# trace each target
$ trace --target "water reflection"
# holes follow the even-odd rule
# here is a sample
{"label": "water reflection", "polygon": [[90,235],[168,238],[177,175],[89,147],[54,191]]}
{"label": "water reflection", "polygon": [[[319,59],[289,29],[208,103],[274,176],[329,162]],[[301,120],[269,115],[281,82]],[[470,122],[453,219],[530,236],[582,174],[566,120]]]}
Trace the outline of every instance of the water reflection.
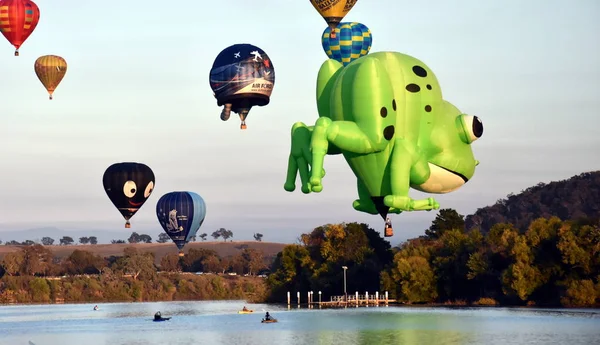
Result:
{"label": "water reflection", "polygon": [[[100,304],[100,310],[93,312],[93,304],[0,307],[0,344],[26,344],[30,341],[37,345],[64,345],[73,344],[98,345],[233,344],[237,345],[275,343],[279,345],[338,344],[350,345],[383,344],[463,345],[478,344],[567,344],[571,345],[599,343],[600,335],[600,310],[586,310],[483,308],[397,308],[301,309],[262,304],[249,304],[242,301],[220,301],[190,302],[133,303],[114,303]],[[266,309],[280,322],[272,324],[260,324]],[[170,321],[157,323],[150,320],[159,309],[164,316],[172,316]],[[244,305],[254,310],[255,314],[236,314]]]}
{"label": "water reflection", "polygon": [[473,339],[469,339],[469,334],[451,331],[431,330],[425,330],[406,329],[402,330],[390,330],[386,332],[366,331],[360,332],[360,339],[357,344],[365,345],[369,344],[394,345],[398,344],[447,345],[460,345],[472,343]]}

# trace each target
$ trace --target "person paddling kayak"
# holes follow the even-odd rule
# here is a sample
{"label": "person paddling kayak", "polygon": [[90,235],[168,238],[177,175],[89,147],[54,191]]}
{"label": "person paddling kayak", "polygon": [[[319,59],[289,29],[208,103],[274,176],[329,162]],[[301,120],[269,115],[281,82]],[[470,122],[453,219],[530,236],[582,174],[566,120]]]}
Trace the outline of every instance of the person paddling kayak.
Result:
{"label": "person paddling kayak", "polygon": [[154,316],[154,321],[166,321],[171,319],[171,317],[169,317],[163,318],[160,311],[158,311]]}

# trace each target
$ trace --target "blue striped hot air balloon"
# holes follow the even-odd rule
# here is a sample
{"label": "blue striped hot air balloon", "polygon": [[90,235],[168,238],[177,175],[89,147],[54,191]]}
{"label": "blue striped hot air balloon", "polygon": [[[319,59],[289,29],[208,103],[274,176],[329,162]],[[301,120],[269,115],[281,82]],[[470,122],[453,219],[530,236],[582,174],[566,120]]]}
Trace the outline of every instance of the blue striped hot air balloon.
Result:
{"label": "blue striped hot air balloon", "polygon": [[185,245],[196,233],[202,224],[206,215],[206,206],[202,197],[195,193],[187,191],[175,191],[164,195],[157,201],[156,211],[157,217],[162,227],[180,250],[180,255],[182,255],[182,250]]}
{"label": "blue striped hot air balloon", "polygon": [[372,36],[370,30],[363,24],[356,22],[346,22],[339,24],[335,30],[336,35],[335,39],[330,37],[331,28],[327,27],[322,35],[322,45],[325,52],[329,58],[334,59],[346,66],[351,62],[359,58],[368,54],[372,44]]}

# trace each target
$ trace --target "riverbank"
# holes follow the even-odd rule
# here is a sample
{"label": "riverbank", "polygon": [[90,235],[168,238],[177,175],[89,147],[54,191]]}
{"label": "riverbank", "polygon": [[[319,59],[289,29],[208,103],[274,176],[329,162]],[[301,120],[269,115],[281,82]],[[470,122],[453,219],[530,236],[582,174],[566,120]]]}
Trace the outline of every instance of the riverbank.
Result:
{"label": "riverbank", "polygon": [[[172,254],[177,254],[179,249],[171,242],[166,243],[137,243],[82,245],[52,245],[43,247],[52,251],[54,257],[60,260],[66,258],[76,250],[83,250],[99,256],[105,258],[112,256],[123,256],[126,248],[134,248],[140,252],[148,252],[153,253],[155,264],[159,265],[163,257]],[[192,249],[198,250],[201,249],[214,251],[220,258],[233,256],[245,249],[253,249],[262,252],[265,257],[274,257],[288,244],[272,242],[244,241],[233,241],[229,242],[219,241],[205,241],[203,242],[188,242],[184,248],[185,255]],[[21,251],[26,246],[20,245],[0,245],[0,261],[9,253]]]}
{"label": "riverbank", "polygon": [[172,273],[157,274],[143,280],[130,277],[119,276],[108,273],[100,275],[84,275],[57,279],[28,276],[5,276],[0,279],[0,304],[24,304],[33,303],[40,304],[126,302],[175,301],[194,300],[244,300],[257,303],[265,300],[267,291],[264,278],[252,276],[236,276],[212,274],[201,275]]}

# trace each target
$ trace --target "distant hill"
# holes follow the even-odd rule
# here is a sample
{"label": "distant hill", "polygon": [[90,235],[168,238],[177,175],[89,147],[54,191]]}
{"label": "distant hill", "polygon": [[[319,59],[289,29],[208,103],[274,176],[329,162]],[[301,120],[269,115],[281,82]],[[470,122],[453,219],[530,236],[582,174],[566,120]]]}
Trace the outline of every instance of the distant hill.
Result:
{"label": "distant hill", "polygon": [[563,220],[583,218],[600,219],[600,171],[581,173],[568,179],[547,183],[540,183],[523,191],[517,195],[509,194],[506,199],[499,200],[496,204],[479,209],[472,215],[466,216],[465,221],[466,229],[478,228],[485,233],[496,223],[511,223],[522,231],[526,230],[532,220],[541,217],[556,216]]}
{"label": "distant hill", "polygon": [[[170,253],[178,253],[177,247],[172,243],[158,243],[114,244],[80,245],[70,245],[66,246],[54,245],[46,247],[53,251],[55,257],[62,258],[69,256],[73,251],[77,249],[89,251],[102,257],[117,256],[122,256],[125,248],[130,247],[135,247],[139,251],[144,252],[149,251],[155,253],[155,262],[159,265],[161,258]],[[218,241],[207,241],[205,242],[191,242],[186,244],[184,251],[186,254],[192,248],[197,249],[201,248],[215,250],[220,257],[226,257],[235,255],[245,248],[256,249],[262,251],[266,257],[275,257],[287,244],[282,243],[247,241],[230,242]],[[0,261],[8,252],[18,251],[21,246],[4,245],[0,245]]]}
{"label": "distant hill", "polygon": [[99,243],[111,243],[111,240],[118,239],[127,240],[133,231],[143,234],[147,234],[151,236],[153,240],[158,239],[158,234],[163,231],[156,229],[149,229],[137,227],[130,229],[126,229],[110,230],[99,228],[93,228],[82,230],[67,230],[57,227],[36,227],[17,230],[12,230],[0,229],[0,240],[7,242],[14,240],[21,242],[27,240],[31,240],[35,242],[40,242],[43,237],[49,237],[54,239],[56,245],[62,236],[68,236],[73,238],[77,243],[80,237],[96,236]]}

